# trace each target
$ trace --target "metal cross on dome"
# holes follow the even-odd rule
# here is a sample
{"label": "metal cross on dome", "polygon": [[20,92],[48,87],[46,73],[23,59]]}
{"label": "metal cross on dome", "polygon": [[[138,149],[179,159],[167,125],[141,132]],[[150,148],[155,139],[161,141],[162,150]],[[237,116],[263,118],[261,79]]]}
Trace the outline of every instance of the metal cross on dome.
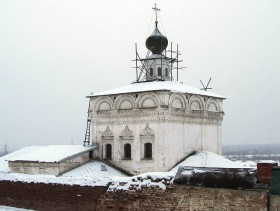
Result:
{"label": "metal cross on dome", "polygon": [[151,9],[155,10],[156,18],[156,22],[155,20],[156,28],[158,23],[157,16],[157,12],[161,10],[158,8],[157,7],[156,3],[154,8]]}

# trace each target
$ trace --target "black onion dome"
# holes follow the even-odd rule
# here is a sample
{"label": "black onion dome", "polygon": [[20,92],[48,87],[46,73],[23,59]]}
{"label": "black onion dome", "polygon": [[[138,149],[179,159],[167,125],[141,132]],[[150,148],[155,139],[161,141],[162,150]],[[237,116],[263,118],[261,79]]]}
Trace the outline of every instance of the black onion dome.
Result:
{"label": "black onion dome", "polygon": [[168,42],[167,38],[163,35],[161,33],[158,29],[157,26],[154,31],[146,40],[146,45],[147,49],[148,49],[154,54],[161,54],[166,48],[168,44]]}

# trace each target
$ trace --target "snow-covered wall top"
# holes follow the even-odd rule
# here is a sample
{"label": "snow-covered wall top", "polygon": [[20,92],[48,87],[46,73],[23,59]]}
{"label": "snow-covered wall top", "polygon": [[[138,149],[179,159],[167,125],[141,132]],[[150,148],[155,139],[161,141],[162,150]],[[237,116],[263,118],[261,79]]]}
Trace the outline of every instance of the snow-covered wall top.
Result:
{"label": "snow-covered wall top", "polygon": [[127,86],[122,87],[106,91],[93,94],[93,93],[88,96],[88,97],[99,96],[110,95],[128,93],[146,92],[149,91],[169,91],[179,93],[184,93],[195,94],[199,95],[215,97],[225,99],[225,97],[224,96],[213,93],[196,88],[182,83],[171,81],[153,81],[151,82],[133,83]]}
{"label": "snow-covered wall top", "polygon": [[34,150],[23,153],[19,155],[13,156],[6,159],[8,161],[21,161],[42,162],[60,162],[66,159],[74,156],[94,149],[95,147],[90,146],[74,145],[50,145],[48,146],[44,146],[40,148],[35,148]]}

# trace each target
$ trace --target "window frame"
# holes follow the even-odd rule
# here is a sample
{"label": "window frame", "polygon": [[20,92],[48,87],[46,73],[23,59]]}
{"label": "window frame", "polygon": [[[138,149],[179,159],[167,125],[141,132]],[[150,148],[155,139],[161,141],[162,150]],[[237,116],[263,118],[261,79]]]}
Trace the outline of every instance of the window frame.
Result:
{"label": "window frame", "polygon": [[144,159],[153,159],[153,148],[152,150],[153,146],[152,148],[152,143],[148,142],[144,143]]}
{"label": "window frame", "polygon": [[[105,159],[109,159],[108,160],[112,159],[112,144],[111,144],[107,143],[109,144],[105,144]],[[109,155],[111,156],[108,156]]]}
{"label": "window frame", "polygon": [[123,147],[124,152],[123,150],[124,154],[124,159],[129,160],[133,159],[132,158],[131,148],[131,144],[130,143],[126,143],[125,145],[124,143],[124,149]]}

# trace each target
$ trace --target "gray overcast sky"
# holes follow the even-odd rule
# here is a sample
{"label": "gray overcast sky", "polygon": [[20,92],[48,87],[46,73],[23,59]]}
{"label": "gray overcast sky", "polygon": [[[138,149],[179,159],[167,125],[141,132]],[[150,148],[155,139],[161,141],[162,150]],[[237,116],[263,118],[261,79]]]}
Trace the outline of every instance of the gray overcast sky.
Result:
{"label": "gray overcast sky", "polygon": [[[139,52],[144,58],[146,54],[145,39],[153,29],[153,23],[149,29],[154,2],[147,0],[136,1],[126,0],[113,0],[101,1],[85,0],[81,1],[75,0],[0,0],[0,153],[6,141],[10,150],[20,148],[27,145],[56,144],[69,144],[72,139],[75,144],[82,143],[85,131],[88,101],[85,96],[92,92],[97,92],[126,85],[135,80],[135,72],[131,68],[134,64],[131,60],[135,58],[134,43],[138,42]],[[168,1],[160,0],[156,2],[160,8],[160,30],[168,37],[169,42],[178,43],[182,54],[182,66],[189,67],[180,73],[180,81],[193,86],[200,88],[200,79],[206,82],[212,77],[211,87],[213,92],[226,96],[224,107],[225,114],[222,140],[223,144],[280,143],[279,123],[280,111],[279,81],[280,61],[280,0],[226,0],[220,1],[186,0]]]}

